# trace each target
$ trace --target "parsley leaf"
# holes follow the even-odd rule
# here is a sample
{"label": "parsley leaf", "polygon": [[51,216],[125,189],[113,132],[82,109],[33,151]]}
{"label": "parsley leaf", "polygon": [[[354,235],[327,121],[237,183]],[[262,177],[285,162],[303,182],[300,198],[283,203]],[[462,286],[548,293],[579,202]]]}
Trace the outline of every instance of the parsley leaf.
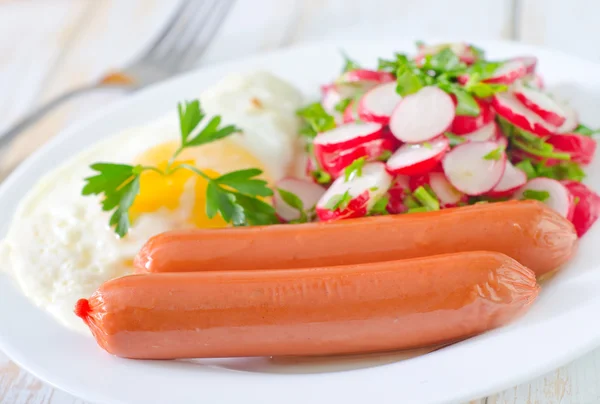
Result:
{"label": "parsley leaf", "polygon": [[393,152],[390,150],[386,150],[388,149],[382,151],[382,152],[377,158],[378,161],[386,161],[392,156]]}
{"label": "parsley leaf", "polygon": [[370,210],[369,214],[372,215],[385,215],[389,214],[387,210],[387,206],[389,202],[389,197],[385,196],[383,196],[375,202],[375,203]]}
{"label": "parsley leaf", "polygon": [[277,191],[284,202],[291,207],[295,209],[299,212],[300,216],[298,219],[291,221],[294,223],[305,223],[309,221],[307,213],[305,210],[304,205],[301,199],[297,195],[293,193],[280,188],[278,188]]}
{"label": "parsley leaf", "polygon": [[353,178],[362,176],[362,169],[366,161],[366,157],[362,157],[355,160],[349,165],[344,169],[344,178],[345,182],[346,182]]}
{"label": "parsley leaf", "polygon": [[188,147],[198,146],[216,141],[237,132],[240,132],[241,130],[232,125],[219,128],[221,121],[221,116],[214,116],[205,127],[194,137],[190,139],[190,136],[198,126],[205,116],[205,114],[201,109],[199,101],[195,100],[184,104],[178,104],[178,109],[180,121],[181,137],[181,149]]}
{"label": "parsley leaf", "polygon": [[574,162],[566,161],[547,167],[543,161],[535,165],[537,176],[552,178],[558,180],[571,180],[580,182],[587,176],[581,166]]}
{"label": "parsley leaf", "polygon": [[505,150],[503,146],[500,146],[483,156],[483,159],[488,160],[496,160],[496,161],[500,160]]}
{"label": "parsley leaf", "polygon": [[293,208],[301,212],[305,211],[304,210],[303,202],[302,201],[297,195],[293,193],[280,188],[278,188],[277,191],[285,203],[292,207]]}
{"label": "parsley leaf", "polygon": [[425,208],[429,211],[439,210],[440,206],[439,202],[436,196],[426,188],[423,186],[419,186],[413,193],[414,198]]}
{"label": "parsley leaf", "polygon": [[515,167],[522,170],[527,176],[527,180],[537,177],[537,173],[530,159],[525,159],[516,164]]}
{"label": "parsley leaf", "polygon": [[463,137],[458,135],[456,135],[450,132],[445,132],[444,135],[449,141],[451,147],[457,146],[458,145],[467,141],[468,140]]}
{"label": "parsley leaf", "polygon": [[104,195],[102,202],[102,211],[111,211],[116,208],[109,221],[109,225],[114,228],[119,237],[123,237],[127,234],[130,224],[129,216],[128,212],[139,192],[140,186],[140,174],[142,170],[141,166],[133,166],[121,164],[103,163],[96,163],[90,167],[99,174],[84,179],[86,182],[82,190],[82,195]]}
{"label": "parsley leaf", "polygon": [[334,108],[337,112],[342,113],[344,113],[347,108],[353,100],[352,98],[347,98],[340,100],[335,106]]}
{"label": "parsley leaf", "polygon": [[264,197],[273,195],[273,191],[267,186],[267,181],[253,178],[262,174],[261,170],[254,168],[252,169],[247,169],[230,172],[214,179],[214,182],[218,184],[227,186],[234,189],[242,194],[250,196],[260,196]]}
{"label": "parsley leaf", "polygon": [[303,119],[306,124],[301,133],[310,138],[314,138],[318,133],[333,129],[336,126],[334,117],[327,113],[319,102],[315,102],[302,108],[297,111],[297,115]]}
{"label": "parsley leaf", "polygon": [[592,136],[595,134],[600,132],[599,130],[593,130],[590,128],[582,124],[579,124],[573,131],[573,133],[575,133],[586,136]]}
{"label": "parsley leaf", "polygon": [[524,199],[537,200],[543,202],[547,200],[550,196],[550,195],[548,191],[541,191],[528,189],[523,192],[523,195]]}
{"label": "parsley leaf", "polygon": [[448,46],[433,55],[426,55],[422,67],[425,70],[431,70],[440,73],[452,73],[453,75],[457,75],[465,71],[467,67],[465,63],[461,62],[460,58]]}
{"label": "parsley leaf", "polygon": [[176,158],[186,147],[195,147],[219,140],[241,130],[232,125],[221,127],[221,116],[212,117],[205,127],[197,130],[205,115],[199,104],[199,100],[178,104],[178,113],[180,122],[181,144],[171,157],[163,170],[152,166],[131,165],[107,163],[97,163],[90,166],[97,174],[86,179],[81,195],[104,195],[101,204],[104,211],[114,211],[109,221],[110,225],[120,237],[125,237],[131,225],[129,211],[140,191],[141,174],[146,171],[154,171],[166,177],[182,169],[191,171],[208,181],[206,192],[206,215],[211,218],[220,213],[224,220],[234,226],[278,223],[273,207],[257,198],[274,195],[267,182],[256,177],[263,173],[258,169],[248,169],[235,171],[213,178],[194,166],[184,163],[175,163]]}
{"label": "parsley leaf", "polygon": [[457,103],[456,110],[456,115],[478,116],[480,113],[480,108],[474,97],[465,90],[460,86],[454,83],[444,81],[439,83],[438,82],[438,87],[448,93],[454,94],[456,98]]}

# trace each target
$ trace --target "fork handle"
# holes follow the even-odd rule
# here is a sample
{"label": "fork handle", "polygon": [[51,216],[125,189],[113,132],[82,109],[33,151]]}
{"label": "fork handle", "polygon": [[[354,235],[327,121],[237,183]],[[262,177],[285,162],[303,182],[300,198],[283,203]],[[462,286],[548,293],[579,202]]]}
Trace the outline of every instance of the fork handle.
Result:
{"label": "fork handle", "polygon": [[22,132],[37,122],[56,107],[60,105],[74,97],[100,88],[115,87],[115,83],[106,83],[101,81],[96,83],[80,87],[72,90],[54,98],[39,107],[22,118],[6,131],[0,134],[0,150],[11,143],[13,139],[17,137]]}

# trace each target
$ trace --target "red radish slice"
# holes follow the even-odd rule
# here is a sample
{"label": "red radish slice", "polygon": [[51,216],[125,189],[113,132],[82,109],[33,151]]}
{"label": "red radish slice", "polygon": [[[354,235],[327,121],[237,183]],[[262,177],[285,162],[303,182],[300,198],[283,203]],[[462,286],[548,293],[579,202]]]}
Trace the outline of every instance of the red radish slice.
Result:
{"label": "red radish slice", "polygon": [[389,83],[381,84],[368,91],[361,99],[358,106],[358,113],[361,120],[369,122],[375,122],[383,124],[387,124],[393,111],[400,101],[401,97],[396,91],[397,84],[394,81]]}
{"label": "red radish slice", "polygon": [[346,84],[361,85],[372,86],[381,83],[391,82],[396,80],[394,75],[388,72],[363,69],[358,69],[343,73],[336,81],[336,83],[341,84]]}
{"label": "red radish slice", "polygon": [[325,111],[336,118],[336,122],[342,122],[342,114],[338,111],[335,108],[339,102],[346,98],[354,96],[357,92],[357,90],[350,86],[345,86],[333,84],[321,86],[322,99],[321,97],[321,103]]}
{"label": "red radish slice", "polygon": [[596,141],[590,137],[574,133],[572,134],[556,134],[546,139],[546,142],[554,146],[554,151],[568,153],[571,157],[571,161],[586,165],[592,161],[596,148]]}
{"label": "red radish slice", "polygon": [[579,118],[577,113],[570,105],[564,104],[563,107],[566,115],[566,119],[562,126],[561,126],[555,131],[558,133],[569,133],[573,131],[579,124]]}
{"label": "red radish slice", "polygon": [[518,57],[511,59],[514,61],[519,61],[523,63],[525,67],[527,75],[531,75],[535,74],[536,69],[538,60],[536,57],[532,56],[520,56],[522,57]]}
{"label": "red radish slice", "polygon": [[456,189],[447,179],[443,173],[433,172],[428,175],[429,179],[428,183],[440,202],[440,206],[443,208],[455,207],[459,202],[466,202],[467,196]]}
{"label": "red radish slice", "polygon": [[535,73],[534,74],[530,74],[517,81],[515,84],[521,82],[521,81],[527,84],[540,90],[544,90],[544,82],[542,78],[539,74]]}
{"label": "red radish slice", "polygon": [[347,123],[326,132],[320,133],[314,138],[314,146],[327,151],[333,151],[341,149],[345,149],[355,147],[363,143],[382,137],[382,125],[375,123]]}
{"label": "red radish slice", "polygon": [[498,114],[516,126],[539,136],[545,136],[553,134],[556,130],[555,126],[549,124],[525,106],[517,99],[513,93],[507,92],[503,93],[498,93],[494,95],[492,103],[494,108]]}
{"label": "red radish slice", "polygon": [[500,146],[504,148],[505,149],[507,149],[508,145],[508,138],[505,136],[501,134],[499,134],[494,141]]}
{"label": "red radish slice", "polygon": [[566,121],[566,114],[563,106],[546,93],[537,89],[529,87],[521,83],[515,83],[514,90],[514,96],[528,108],[550,124],[559,127]]}
{"label": "red radish slice", "polygon": [[390,214],[397,214],[404,213],[407,209],[404,203],[404,199],[407,194],[411,192],[409,185],[409,177],[407,176],[400,175],[395,177],[389,190],[388,191],[388,196],[389,200],[386,209]]}
{"label": "red radish slice", "polygon": [[[321,221],[358,217],[366,214],[372,207],[376,201],[386,194],[392,182],[392,176],[388,174],[383,163],[379,162],[370,163],[363,165],[361,176],[355,176],[347,181],[341,176],[335,180],[326,192],[321,197],[316,206],[316,212]],[[332,202],[344,195],[347,191],[350,199],[346,206],[339,207],[335,209],[331,206]]]}
{"label": "red radish slice", "polygon": [[356,101],[351,101],[348,105],[344,111],[342,119],[343,123],[349,123],[357,121],[360,119],[358,112],[358,108],[355,102]]}
{"label": "red radish slice", "polygon": [[[293,193],[301,200],[306,214],[313,208],[321,197],[326,192],[325,188],[312,182],[307,181],[294,178],[285,178],[277,182],[276,188]],[[301,215],[300,211],[286,203],[277,190],[274,191],[273,204],[277,214],[283,221],[287,222],[300,219]]]}
{"label": "red radish slice", "polygon": [[565,185],[573,197],[578,199],[574,206],[574,210],[571,221],[574,225],[579,237],[582,237],[591,227],[600,216],[600,196],[586,186],[582,183],[573,181],[562,181],[563,185]]}
{"label": "red radish slice", "polygon": [[406,144],[400,147],[387,161],[387,170],[394,174],[410,175],[411,176],[424,174],[429,172],[435,168],[443,157],[449,147],[449,141],[445,136],[441,136],[431,141],[419,144]]}
{"label": "red radish slice", "polygon": [[387,138],[370,140],[353,148],[330,151],[325,151],[321,148],[315,147],[315,155],[321,167],[333,177],[337,178],[342,171],[355,160],[364,156],[369,161],[377,159],[386,151],[391,152],[393,149],[393,141]]}
{"label": "red radish slice", "polygon": [[570,220],[572,217],[574,210],[574,199],[566,186],[553,179],[542,177],[530,179],[515,195],[514,199],[525,199],[524,193],[528,190],[535,191],[548,191],[549,197],[543,202],[564,217]]}
{"label": "red radish slice", "polygon": [[494,71],[493,75],[489,78],[483,81],[487,83],[500,84],[505,84],[509,85],[528,74],[531,66],[527,64],[529,61],[524,60],[524,58],[516,58],[507,61]]}
{"label": "red radish slice", "polygon": [[499,131],[497,123],[493,121],[473,132],[467,133],[461,136],[470,141],[493,141],[497,138]]}
{"label": "red radish slice", "polygon": [[480,114],[477,116],[464,116],[456,115],[450,128],[450,132],[459,135],[463,135],[477,130],[493,121],[495,114],[492,108],[487,102],[480,100],[476,100],[480,110]]}
{"label": "red radish slice", "polygon": [[452,99],[447,93],[436,87],[428,86],[411,95],[404,97],[394,110],[390,119],[389,126],[395,137],[404,142],[409,143],[420,143],[433,139],[446,131],[450,126],[455,116],[455,106]]}
{"label": "red radish slice", "polygon": [[489,192],[500,182],[506,166],[506,156],[504,152],[501,153],[500,159],[497,160],[484,158],[490,153],[500,147],[496,142],[471,142],[460,144],[445,155],[442,164],[446,177],[455,188],[468,195],[480,195]]}
{"label": "red radish slice", "polygon": [[494,197],[504,197],[509,196],[521,187],[527,182],[527,175],[521,170],[517,168],[509,161],[507,161],[504,173],[500,181],[487,195]]}

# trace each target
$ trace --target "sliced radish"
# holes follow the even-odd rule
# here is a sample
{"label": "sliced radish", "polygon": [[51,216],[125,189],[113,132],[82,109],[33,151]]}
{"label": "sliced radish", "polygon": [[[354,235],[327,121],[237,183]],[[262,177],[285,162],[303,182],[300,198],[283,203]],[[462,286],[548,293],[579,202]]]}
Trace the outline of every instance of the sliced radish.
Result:
{"label": "sliced radish", "polygon": [[[308,181],[294,178],[285,178],[277,182],[276,188],[293,193],[301,200],[305,214],[309,214],[309,211],[316,206],[317,202],[326,191],[324,187]],[[273,201],[276,213],[283,221],[288,222],[294,220],[300,219],[302,213],[296,208],[291,206],[283,199],[278,191],[275,191]]]}
{"label": "sliced radish", "polygon": [[549,124],[525,106],[517,99],[513,93],[507,92],[503,93],[498,93],[494,95],[492,103],[494,108],[498,114],[516,126],[539,136],[545,136],[553,134],[556,130],[555,126]]}
{"label": "sliced radish", "polygon": [[570,220],[572,217],[574,210],[574,199],[567,187],[556,180],[543,177],[538,177],[530,180],[515,194],[514,199],[525,199],[525,193],[527,190],[536,191],[546,191],[549,195],[547,199],[542,202],[547,205],[564,217]]}
{"label": "sliced radish", "polygon": [[569,133],[573,131],[577,127],[579,123],[579,118],[577,113],[569,104],[564,104],[563,107],[566,115],[566,119],[564,123],[555,131],[558,133]]}
{"label": "sliced radish", "polygon": [[537,89],[530,87],[521,83],[515,83],[513,89],[515,97],[520,101],[528,108],[544,120],[550,124],[559,127],[566,121],[566,114],[562,105],[546,93]]}
{"label": "sliced radish", "polygon": [[592,161],[596,148],[596,141],[590,137],[574,133],[570,134],[555,134],[546,139],[546,142],[550,144],[554,147],[554,151],[568,153],[571,157],[571,161],[586,165]]}
{"label": "sliced radish", "polygon": [[313,143],[315,147],[327,151],[332,151],[351,148],[372,140],[377,139],[382,137],[382,125],[375,123],[358,123],[354,122],[341,125],[331,130],[318,134],[315,138]]}
{"label": "sliced radish", "polygon": [[517,168],[509,161],[507,161],[504,173],[500,181],[487,195],[494,197],[504,197],[509,196],[515,192],[519,188],[523,186],[527,181],[527,175],[521,170]]}
{"label": "sliced radish", "polygon": [[500,84],[505,84],[509,85],[528,74],[528,71],[532,68],[528,64],[532,60],[525,60],[525,58],[516,58],[507,61],[495,70],[492,76],[483,81],[487,83]]}
{"label": "sliced radish", "polygon": [[354,161],[359,158],[364,157],[369,161],[377,159],[385,152],[391,152],[393,149],[393,140],[386,138],[382,138],[369,141],[352,148],[335,150],[336,151],[326,151],[321,148],[315,147],[315,155],[321,167],[334,178],[337,178],[344,169]]}
{"label": "sliced radish", "polygon": [[508,147],[508,138],[499,132],[498,133],[498,134],[494,141],[500,146],[507,150]]}
{"label": "sliced radish", "polygon": [[449,148],[449,141],[445,136],[441,136],[431,141],[419,144],[406,144],[400,147],[387,161],[387,169],[394,174],[410,175],[411,176],[424,174],[429,172],[436,167],[446,152]]}
{"label": "sliced radish", "polygon": [[471,142],[460,144],[445,155],[442,164],[446,177],[455,188],[468,195],[480,195],[490,191],[500,182],[506,166],[506,156],[503,151],[498,160],[484,158],[499,147],[496,142]]}
{"label": "sliced radish", "polygon": [[495,113],[491,107],[487,102],[477,99],[477,104],[479,105],[480,111],[479,116],[468,116],[456,115],[450,128],[451,132],[458,135],[463,135],[477,130],[493,121]]}
{"label": "sliced radish", "polygon": [[390,214],[398,214],[406,212],[406,207],[404,204],[404,199],[407,194],[411,192],[409,185],[409,177],[407,176],[400,175],[395,177],[389,190],[388,191],[388,196],[389,200],[386,209]]}
{"label": "sliced radish", "polygon": [[[316,206],[316,212],[320,220],[324,221],[329,220],[342,219],[363,216],[368,212],[376,201],[386,194],[392,183],[392,176],[387,172],[383,163],[379,162],[370,163],[363,165],[361,176],[355,176],[347,181],[341,176],[335,180],[326,192],[321,197]],[[349,197],[348,203],[336,208],[330,205],[347,193]]]}
{"label": "sliced radish", "polygon": [[455,116],[455,106],[452,99],[447,93],[436,87],[429,86],[423,88],[416,93],[403,98],[393,112],[389,124],[390,129],[396,138],[407,143],[421,143],[432,139],[444,133],[450,126]]}
{"label": "sliced radish", "polygon": [[544,89],[544,82],[542,78],[539,74],[535,73],[533,74],[529,74],[521,79],[523,80],[518,80],[515,84],[520,82],[521,81],[531,86],[541,90]]}
{"label": "sliced radish", "polygon": [[522,57],[517,57],[512,59],[512,60],[517,61],[521,61],[524,65],[526,70],[526,74],[529,75],[534,75],[537,67],[538,60],[536,57],[532,56],[520,56]]}
{"label": "sliced radish", "polygon": [[461,135],[469,141],[494,141],[498,135],[499,131],[497,123],[493,121],[475,131]]}
{"label": "sliced radish", "polygon": [[344,123],[349,123],[357,121],[360,119],[358,112],[358,107],[355,101],[351,101],[348,105],[344,111],[342,119],[343,124]]}
{"label": "sliced radish", "polygon": [[574,225],[579,237],[582,237],[591,227],[600,216],[600,196],[590,189],[583,183],[572,181],[562,181],[563,185],[565,185],[573,197],[578,199],[576,204],[575,202],[574,210],[571,221]]}
{"label": "sliced radish", "polygon": [[467,196],[455,188],[447,179],[443,173],[439,172],[433,172],[428,175],[428,182],[431,188],[436,195],[442,208],[456,207],[459,202],[466,202]]}
{"label": "sliced radish", "polygon": [[381,84],[368,91],[361,99],[358,106],[358,113],[361,120],[369,122],[375,122],[383,124],[387,124],[393,111],[400,101],[402,97],[396,92],[397,82],[391,82],[389,83]]}
{"label": "sliced radish", "polygon": [[350,84],[360,86],[364,89],[366,89],[381,83],[391,82],[396,80],[395,76],[389,72],[364,69],[356,69],[342,74],[336,81],[337,84]]}
{"label": "sliced radish", "polygon": [[338,123],[342,122],[342,114],[338,111],[335,108],[339,102],[346,98],[355,96],[357,92],[356,88],[349,86],[347,86],[332,84],[321,86],[322,100],[321,98],[321,104],[326,112],[334,117]]}

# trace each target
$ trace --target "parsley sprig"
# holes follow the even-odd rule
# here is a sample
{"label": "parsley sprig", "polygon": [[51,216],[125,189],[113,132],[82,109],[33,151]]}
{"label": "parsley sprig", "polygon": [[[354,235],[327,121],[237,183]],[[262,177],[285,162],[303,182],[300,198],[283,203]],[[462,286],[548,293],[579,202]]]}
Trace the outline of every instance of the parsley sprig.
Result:
{"label": "parsley sprig", "polygon": [[176,162],[177,157],[186,149],[203,145],[219,140],[241,131],[233,125],[221,126],[221,116],[213,116],[204,127],[200,129],[200,123],[207,117],[197,100],[178,105],[181,143],[169,160],[164,170],[154,166],[117,164],[101,162],[89,166],[97,173],[85,179],[82,195],[102,195],[102,210],[112,212],[109,224],[121,238],[128,233],[131,223],[129,211],[140,191],[140,181],[142,172],[153,171],[166,177],[180,170],[189,170],[208,181],[206,193],[206,214],[210,219],[220,214],[226,222],[231,223],[235,226],[270,224],[278,222],[273,207],[258,198],[273,196],[273,191],[267,186],[267,182],[257,178],[263,172],[255,168],[235,171],[213,178],[192,165]]}

